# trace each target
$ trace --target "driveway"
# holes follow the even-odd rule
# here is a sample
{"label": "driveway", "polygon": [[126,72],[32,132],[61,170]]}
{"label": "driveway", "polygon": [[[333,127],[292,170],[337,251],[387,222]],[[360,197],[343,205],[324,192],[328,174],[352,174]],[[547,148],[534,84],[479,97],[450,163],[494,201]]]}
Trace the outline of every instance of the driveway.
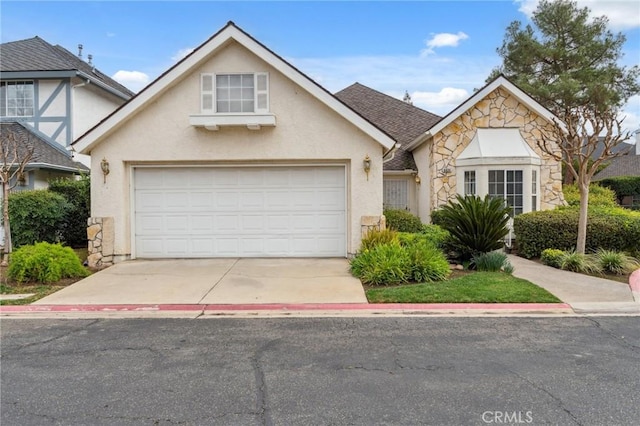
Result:
{"label": "driveway", "polygon": [[118,263],[34,303],[39,305],[108,304],[254,304],[277,303],[295,304],[304,303],[367,303],[361,283],[348,272],[348,260],[335,258],[323,259],[310,258],[300,259],[247,259],[229,258],[223,259],[137,260]]}

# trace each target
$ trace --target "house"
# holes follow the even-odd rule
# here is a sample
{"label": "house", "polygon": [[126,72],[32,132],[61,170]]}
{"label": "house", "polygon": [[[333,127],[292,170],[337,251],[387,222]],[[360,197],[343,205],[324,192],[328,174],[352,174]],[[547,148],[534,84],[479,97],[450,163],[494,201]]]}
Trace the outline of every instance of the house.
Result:
{"label": "house", "polygon": [[[131,91],[99,71],[91,64],[58,45],[52,45],[38,37],[0,44],[0,123],[11,123],[9,127],[18,129],[24,137],[27,131],[31,139],[35,140],[41,149],[28,166],[23,188],[44,188],[50,178],[73,175],[88,170],[86,166],[73,160],[69,148],[72,141],[134,95]],[[48,148],[43,148],[42,143],[49,144]],[[15,127],[13,123],[20,123],[20,127]],[[66,158],[53,153],[62,153]]]}
{"label": "house", "polygon": [[[624,155],[615,157],[608,161],[608,165],[601,171],[594,175],[593,182],[597,182],[605,179],[626,176],[640,176],[640,130],[635,132],[635,146],[631,145],[623,147],[628,152]],[[622,205],[630,207],[640,205],[640,194],[623,196],[620,201]],[[627,145],[625,142],[617,146]]]}
{"label": "house", "polygon": [[[504,77],[500,76],[479,90],[443,118],[438,117],[404,102],[389,97],[359,84],[351,86],[336,94],[345,103],[395,137],[400,146],[388,156],[384,171],[385,191],[385,206],[405,208],[420,217],[423,222],[430,222],[430,212],[445,204],[457,194],[489,195],[505,199],[512,208],[514,215],[541,209],[548,209],[564,204],[561,182],[561,163],[540,149],[537,142],[543,133],[550,135],[555,117],[546,109]],[[402,186],[399,190],[396,182],[402,176]],[[396,202],[398,198],[408,200],[405,204]]]}
{"label": "house", "polygon": [[409,211],[418,216],[418,183],[420,179],[415,161],[411,152],[404,148],[443,118],[408,103],[384,94],[358,83],[356,83],[334,94],[336,97],[394,138],[397,143],[395,148],[386,156],[383,162],[383,205],[385,209],[400,209]]}
{"label": "house", "polygon": [[346,257],[358,251],[363,230],[382,225],[383,156],[395,146],[395,140],[240,28],[231,22],[150,84],[138,94],[75,141],[73,145],[77,152],[91,155],[92,213],[89,229],[89,265],[102,266],[128,258],[237,257]]}

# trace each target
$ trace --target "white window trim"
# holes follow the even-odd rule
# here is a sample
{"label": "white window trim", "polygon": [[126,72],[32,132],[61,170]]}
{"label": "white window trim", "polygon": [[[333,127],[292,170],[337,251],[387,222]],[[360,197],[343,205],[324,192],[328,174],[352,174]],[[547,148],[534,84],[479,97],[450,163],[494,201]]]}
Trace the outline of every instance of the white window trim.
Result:
{"label": "white window trim", "polygon": [[[189,115],[190,125],[197,127],[202,127],[208,130],[217,131],[220,127],[231,126],[245,126],[251,130],[258,130],[265,126],[272,127],[276,125],[276,120],[275,115],[270,113],[269,109],[270,101],[269,73],[265,72],[222,72],[220,73],[202,73],[200,76],[200,114]],[[216,76],[221,75],[240,75],[242,74],[252,74],[254,77],[254,112],[224,112],[220,113],[216,111],[217,100],[216,97]],[[211,108],[205,108],[205,96],[211,96]],[[210,79],[211,86],[211,90],[204,90],[205,82],[206,78]],[[265,89],[259,91],[259,81],[264,77]],[[263,108],[257,108],[261,101],[266,106]]]}
{"label": "white window trim", "polygon": [[[36,112],[35,97],[35,82],[32,80],[9,80],[1,82],[5,88],[5,92],[4,107],[6,115],[2,117],[34,117]],[[9,108],[8,101],[9,101],[8,90],[9,85],[30,85],[32,89],[32,108],[32,113],[28,115],[8,115]]]}
{"label": "white window trim", "polygon": [[[459,166],[456,167],[456,181],[461,184],[456,185],[456,192],[464,197],[464,171],[475,171],[476,175],[476,195],[480,197],[484,197],[489,193],[488,182],[488,178],[489,170],[522,170],[523,174],[523,213],[527,213],[532,211],[532,171],[536,169],[537,175],[537,203],[536,210],[540,210],[541,195],[540,182],[540,166],[532,162],[525,164],[521,162],[509,164],[495,161],[492,165],[488,162],[481,162],[483,164]],[[505,186],[506,184],[506,175],[505,177]]]}

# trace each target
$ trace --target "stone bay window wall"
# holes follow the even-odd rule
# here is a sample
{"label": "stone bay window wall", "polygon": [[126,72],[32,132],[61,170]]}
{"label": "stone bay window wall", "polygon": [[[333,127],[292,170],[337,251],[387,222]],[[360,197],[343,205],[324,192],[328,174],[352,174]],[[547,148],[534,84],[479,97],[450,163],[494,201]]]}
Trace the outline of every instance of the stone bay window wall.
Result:
{"label": "stone bay window wall", "polygon": [[[541,159],[539,182],[540,210],[550,209],[563,204],[561,163],[542,151],[536,141],[541,140],[543,132],[550,135],[554,125],[530,110],[514,96],[502,88],[497,88],[434,136],[430,161],[431,209],[436,209],[455,197],[457,193],[457,184],[463,185],[463,182],[456,182],[456,159],[469,144],[474,137],[478,128],[519,128],[522,137]],[[479,175],[476,179],[487,179]]]}

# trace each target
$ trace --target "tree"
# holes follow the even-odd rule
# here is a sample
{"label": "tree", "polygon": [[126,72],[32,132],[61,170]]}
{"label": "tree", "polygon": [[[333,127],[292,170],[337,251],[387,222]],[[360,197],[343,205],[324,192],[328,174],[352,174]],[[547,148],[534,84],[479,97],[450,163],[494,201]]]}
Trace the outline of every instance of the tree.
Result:
{"label": "tree", "polygon": [[30,133],[26,131],[18,124],[3,124],[0,129],[0,182],[2,185],[2,200],[4,235],[4,250],[1,265],[7,267],[12,247],[9,214],[9,193],[20,181],[24,179],[24,169],[33,156],[35,148],[34,141]]}
{"label": "tree", "polygon": [[[631,137],[630,132],[623,132],[620,110],[630,97],[640,92],[640,69],[636,66],[628,68],[617,64],[623,55],[621,51],[626,39],[622,33],[614,34],[607,29],[608,19],[604,16],[589,19],[589,8],[578,8],[576,2],[563,0],[542,0],[531,18],[535,28],[528,24],[524,29],[519,21],[512,22],[507,28],[502,46],[496,50],[503,59],[503,64],[492,72],[490,79],[501,73],[512,81],[553,113],[560,120],[554,123],[552,134],[544,135],[538,142],[540,149],[566,164],[566,172],[578,185],[581,197],[579,226],[576,250],[583,253],[585,249],[588,203],[588,189],[593,175],[604,161],[623,154],[623,152],[613,153],[613,148]],[[589,161],[599,145],[604,149],[599,157]]]}

